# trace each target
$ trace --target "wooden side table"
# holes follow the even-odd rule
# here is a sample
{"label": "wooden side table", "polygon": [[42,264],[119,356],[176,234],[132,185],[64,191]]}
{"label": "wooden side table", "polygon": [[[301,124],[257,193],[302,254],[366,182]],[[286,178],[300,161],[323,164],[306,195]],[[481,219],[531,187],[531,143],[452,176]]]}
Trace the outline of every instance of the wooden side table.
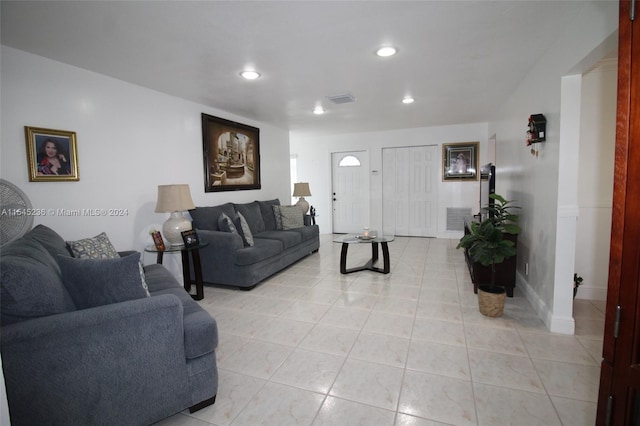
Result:
{"label": "wooden side table", "polygon": [[[204,296],[202,273],[199,249],[207,246],[208,242],[202,242],[195,246],[188,247],[184,246],[169,246],[163,250],[156,249],[155,246],[150,246],[145,248],[145,252],[157,253],[157,264],[162,264],[164,253],[174,253],[181,252],[183,275],[184,288],[190,294],[194,300],[202,300]],[[190,256],[191,258],[195,276],[193,280],[191,278],[189,260]],[[195,283],[196,289],[196,295],[191,294],[191,285]]]}

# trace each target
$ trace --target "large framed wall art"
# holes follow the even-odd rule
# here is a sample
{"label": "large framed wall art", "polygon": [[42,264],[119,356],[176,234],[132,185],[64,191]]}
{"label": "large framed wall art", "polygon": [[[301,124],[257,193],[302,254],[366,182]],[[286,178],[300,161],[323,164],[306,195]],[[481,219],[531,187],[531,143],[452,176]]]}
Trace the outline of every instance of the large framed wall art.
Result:
{"label": "large framed wall art", "polygon": [[261,189],[260,175],[259,128],[250,126],[202,113],[202,122],[204,171],[204,180],[205,192]]}
{"label": "large framed wall art", "polygon": [[34,182],[61,181],[79,181],[79,173],[76,140],[76,133],[71,131],[49,129],[25,126],[26,145],[29,174],[29,181]]}
{"label": "large framed wall art", "polygon": [[479,142],[465,142],[463,143],[457,143],[443,144],[443,181],[468,180],[478,180],[478,152]]}

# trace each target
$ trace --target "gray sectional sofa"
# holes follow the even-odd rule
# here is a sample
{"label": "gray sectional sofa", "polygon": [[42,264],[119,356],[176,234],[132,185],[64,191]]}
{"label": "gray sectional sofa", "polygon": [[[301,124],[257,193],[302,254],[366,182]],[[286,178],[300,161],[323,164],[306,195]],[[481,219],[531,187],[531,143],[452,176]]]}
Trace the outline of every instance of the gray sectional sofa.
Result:
{"label": "gray sectional sofa", "polygon": [[[20,238],[2,247],[0,257],[1,279],[1,344],[2,364],[11,421],[15,425],[147,425],[189,408],[193,411],[215,402],[218,384],[215,350],[219,342],[216,321],[193,300],[162,265],[150,265],[141,270],[138,253],[133,251],[112,259],[83,260],[73,258],[64,240],[50,228],[39,225]],[[110,298],[116,298],[115,303],[104,303]]]}
{"label": "gray sectional sofa", "polygon": [[[266,201],[258,201],[242,204],[228,203],[211,207],[197,207],[190,211],[194,226],[201,241],[209,244],[200,250],[203,280],[205,283],[238,287],[247,290],[254,288],[259,282],[319,249],[319,229],[317,225],[311,225],[309,218],[300,211],[301,225],[282,225],[272,206],[278,206],[293,211],[293,206],[281,206],[278,199]],[[222,214],[232,219],[240,232],[232,232],[221,227],[220,218]],[[248,245],[242,234],[242,224],[237,220],[240,214],[245,220],[253,245]]]}

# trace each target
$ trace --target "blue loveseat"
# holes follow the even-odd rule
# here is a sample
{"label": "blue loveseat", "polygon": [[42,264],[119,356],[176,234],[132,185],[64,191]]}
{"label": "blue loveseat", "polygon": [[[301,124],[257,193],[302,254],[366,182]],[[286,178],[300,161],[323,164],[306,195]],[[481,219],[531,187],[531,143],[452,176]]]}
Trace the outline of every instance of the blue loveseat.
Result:
{"label": "blue loveseat", "polygon": [[[22,237],[2,247],[0,257],[1,279],[1,344],[2,364],[12,425],[147,425],[189,408],[193,411],[215,402],[218,383],[215,351],[218,341],[216,321],[194,301],[162,265],[149,265],[140,270],[139,253],[134,252],[117,259],[84,261],[72,258],[64,240],[50,228],[39,225]],[[98,279],[89,278],[93,274],[116,281],[120,276],[138,285],[124,287],[117,280],[117,291],[112,296],[132,299],[90,307],[77,294],[69,290],[69,280],[76,278],[91,291],[84,295],[90,299],[104,297]],[[104,271],[114,265],[118,271]],[[83,282],[83,277],[97,282]],[[88,276],[81,275],[85,267]],[[141,283],[146,282],[148,293]]]}
{"label": "blue loveseat", "polygon": [[[190,211],[194,226],[201,241],[209,244],[200,250],[204,283],[233,286],[246,290],[254,288],[259,282],[319,249],[319,226],[310,224],[310,218],[306,216],[294,206],[281,206],[278,199],[240,204],[229,203],[210,207],[197,207]],[[236,222],[236,228],[242,227],[237,219],[240,214],[246,221],[245,233],[250,234],[254,244],[249,245],[241,232],[232,232],[221,228],[220,218],[222,213]],[[299,225],[295,225],[295,220],[290,226],[274,213],[274,206],[284,209],[289,212],[299,211]]]}

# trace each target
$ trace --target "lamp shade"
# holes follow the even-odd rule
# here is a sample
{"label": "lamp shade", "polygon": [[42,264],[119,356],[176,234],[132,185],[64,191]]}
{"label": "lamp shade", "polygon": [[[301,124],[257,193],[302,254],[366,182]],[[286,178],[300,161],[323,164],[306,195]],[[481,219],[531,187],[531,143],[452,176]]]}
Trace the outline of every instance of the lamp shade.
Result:
{"label": "lamp shade", "polygon": [[311,196],[309,185],[309,183],[305,182],[301,182],[299,183],[295,183],[294,186],[294,190],[293,195],[294,197],[298,197]]}
{"label": "lamp shade", "polygon": [[171,185],[158,185],[158,192],[157,203],[155,208],[155,212],[180,212],[196,208],[191,198],[189,186],[188,184],[173,184]]}

